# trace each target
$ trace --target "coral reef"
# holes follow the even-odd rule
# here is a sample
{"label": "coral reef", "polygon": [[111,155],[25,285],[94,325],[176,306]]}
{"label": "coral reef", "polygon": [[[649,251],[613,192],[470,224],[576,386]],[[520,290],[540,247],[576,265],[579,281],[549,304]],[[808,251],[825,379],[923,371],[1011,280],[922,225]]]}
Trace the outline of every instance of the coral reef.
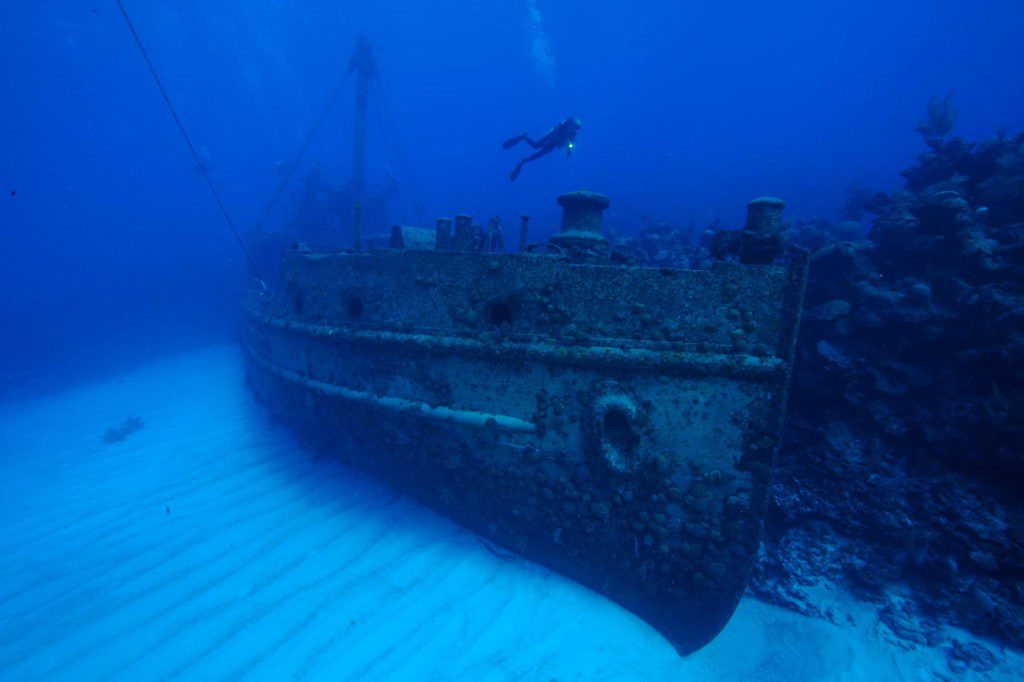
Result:
{"label": "coral reef", "polygon": [[[752,589],[763,598],[814,614],[813,584],[827,580],[883,605],[879,616],[897,635],[912,642],[932,641],[946,622],[1022,647],[1024,643],[1024,429],[1024,167],[1024,134],[975,144],[948,137],[955,115],[949,97],[931,101],[928,119],[918,127],[928,148],[904,174],[906,187],[890,196],[875,194],[863,204],[878,216],[866,236],[845,222],[834,228],[824,221],[800,223],[791,228],[791,239],[812,252],[806,302],[791,394],[789,422],[773,490],[767,542]],[[957,641],[951,654],[951,667],[972,667],[985,657]]]}
{"label": "coral reef", "polygon": [[638,231],[636,237],[623,240],[625,246],[639,257],[642,262],[648,265],[667,267],[703,268],[712,264],[705,241],[718,226],[714,225],[705,234],[699,234],[694,225],[685,230],[665,221],[657,221],[645,216],[644,223]]}

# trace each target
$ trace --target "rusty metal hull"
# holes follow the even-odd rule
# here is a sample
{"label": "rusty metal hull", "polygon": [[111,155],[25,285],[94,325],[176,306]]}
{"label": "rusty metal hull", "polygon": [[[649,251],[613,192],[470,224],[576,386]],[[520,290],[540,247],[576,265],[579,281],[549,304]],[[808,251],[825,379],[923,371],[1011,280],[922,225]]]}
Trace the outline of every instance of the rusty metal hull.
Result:
{"label": "rusty metal hull", "polygon": [[283,289],[273,295],[253,295],[248,302],[244,340],[248,380],[256,396],[298,430],[350,464],[378,476],[485,537],[556,570],[613,599],[655,626],[683,655],[702,647],[722,629],[742,596],[758,547],[775,449],[783,414],[806,265],[724,265],[704,271],[570,264],[556,257],[396,250],[329,254],[291,253],[285,260]]}

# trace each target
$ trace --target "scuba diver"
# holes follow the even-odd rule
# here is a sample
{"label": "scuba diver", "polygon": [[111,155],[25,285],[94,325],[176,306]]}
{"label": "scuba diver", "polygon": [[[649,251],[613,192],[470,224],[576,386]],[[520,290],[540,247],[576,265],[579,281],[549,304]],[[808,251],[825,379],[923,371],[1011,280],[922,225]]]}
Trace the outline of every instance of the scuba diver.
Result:
{"label": "scuba diver", "polygon": [[525,163],[538,159],[561,147],[566,147],[566,157],[570,157],[575,144],[576,136],[581,127],[580,119],[570,117],[559,123],[538,140],[533,140],[525,133],[506,140],[503,144],[503,148],[507,150],[513,147],[522,140],[538,151],[526,157],[520,161],[510,175],[510,180],[514,182],[519,175]]}

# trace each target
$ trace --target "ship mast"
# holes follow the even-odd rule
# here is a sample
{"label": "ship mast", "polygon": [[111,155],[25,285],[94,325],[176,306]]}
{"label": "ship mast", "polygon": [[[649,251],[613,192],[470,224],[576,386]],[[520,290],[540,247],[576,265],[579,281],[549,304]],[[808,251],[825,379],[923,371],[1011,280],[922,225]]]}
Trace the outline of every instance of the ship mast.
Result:
{"label": "ship mast", "polygon": [[360,202],[364,201],[367,139],[368,106],[370,79],[377,76],[377,67],[371,51],[370,44],[365,35],[359,35],[356,48],[350,62],[350,71],[354,71],[357,77],[354,116],[352,169],[350,184],[353,199]]}

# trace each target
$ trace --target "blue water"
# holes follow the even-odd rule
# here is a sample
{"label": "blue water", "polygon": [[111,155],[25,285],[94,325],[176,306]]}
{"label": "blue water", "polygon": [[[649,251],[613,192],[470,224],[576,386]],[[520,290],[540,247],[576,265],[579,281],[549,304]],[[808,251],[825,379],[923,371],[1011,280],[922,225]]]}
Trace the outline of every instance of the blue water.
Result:
{"label": "blue water", "polygon": [[[720,216],[726,225],[739,225],[746,200],[767,193],[785,198],[794,216],[836,215],[850,182],[888,191],[922,144],[913,130],[930,96],[955,90],[961,112],[956,131],[971,140],[990,135],[1000,126],[1021,128],[1024,91],[1011,76],[1024,66],[1024,48],[1017,33],[1024,7],[1011,0],[966,3],[943,0],[747,3],[521,1],[466,3],[387,0],[372,3],[286,2],[125,2],[196,145],[205,149],[210,172],[236,222],[247,229],[257,221],[276,185],[275,162],[292,159],[347,64],[357,33],[368,33],[427,215],[534,215],[537,231],[557,224],[556,193],[583,187],[612,196],[609,222],[628,232],[645,217],[702,226]],[[6,2],[0,27],[0,168],[2,172],[0,271],[6,284],[0,290],[0,391],[23,391],[44,379],[63,384],[220,334],[230,334],[241,258],[113,4],[113,2]],[[557,155],[531,165],[515,184],[505,179],[519,153],[502,152],[500,141],[519,132],[539,133],[570,114],[585,125],[571,161]],[[352,98],[347,93],[310,148],[307,163],[318,160],[333,183],[348,178]],[[381,184],[389,166],[371,120],[369,185]]]}
{"label": "blue water", "polygon": [[[723,635],[698,656],[681,661],[643,622],[535,565],[500,563],[456,527],[350,473],[309,459],[249,401],[231,344],[238,327],[238,295],[251,275],[114,2],[5,2],[0,19],[0,362],[0,678],[133,679],[309,676],[440,679],[832,679],[926,678],[945,667],[938,653],[906,650],[864,626],[836,626],[747,600]],[[357,33],[369,35],[394,121],[370,121],[367,185],[377,189],[394,177],[393,222],[416,222],[415,197],[429,215],[531,216],[538,239],[558,225],[557,193],[586,187],[612,197],[605,224],[625,236],[649,219],[687,226],[740,226],[746,201],[761,194],[784,197],[789,218],[838,217],[850,184],[889,192],[923,144],[914,130],[930,97],[954,90],[959,113],[955,131],[970,140],[1024,127],[1023,4],[1012,1],[717,2],[536,0],[457,2],[279,0],[157,3],[125,0],[127,9],[225,206],[247,243],[288,162],[293,159],[348,64]],[[315,162],[329,185],[341,185],[350,174],[352,83],[347,84],[265,227],[282,229],[292,195]],[[558,152],[527,166],[515,184],[507,176],[524,150],[502,151],[501,140],[521,132],[539,134],[569,115],[584,123],[571,159]],[[99,436],[133,412],[144,416],[146,428],[114,447]],[[397,132],[401,154],[384,142],[383,128]]]}

